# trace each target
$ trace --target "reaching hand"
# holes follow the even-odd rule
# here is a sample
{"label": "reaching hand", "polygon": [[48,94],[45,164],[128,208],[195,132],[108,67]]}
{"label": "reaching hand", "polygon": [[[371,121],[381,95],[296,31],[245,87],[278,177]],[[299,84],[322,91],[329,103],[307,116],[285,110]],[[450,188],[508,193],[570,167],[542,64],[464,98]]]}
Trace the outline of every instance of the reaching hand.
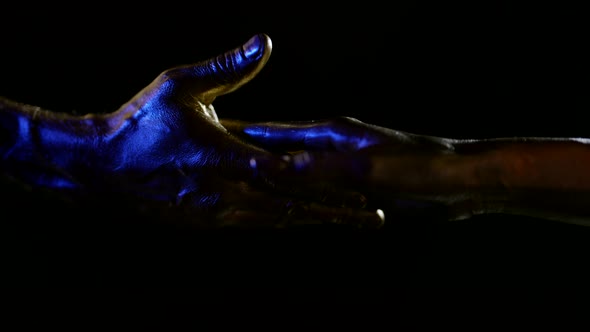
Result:
{"label": "reaching hand", "polygon": [[[454,152],[453,140],[437,137],[418,135],[369,124],[350,117],[341,117],[320,121],[298,122],[274,122],[252,123],[235,120],[222,120],[223,124],[234,133],[270,150],[284,154],[289,162],[282,170],[284,180],[299,181],[303,178],[336,188],[359,191],[367,195],[369,201],[388,199],[453,207],[450,218],[464,218],[471,214],[473,206],[467,188],[467,183],[462,180],[465,170]],[[259,169],[263,170],[271,166],[264,155],[256,164]]]}
{"label": "reaching hand", "polygon": [[[281,157],[232,135],[220,122],[212,104],[216,97],[232,92],[255,77],[268,60],[271,52],[271,42],[267,35],[261,34],[252,38],[242,46],[209,60],[164,71],[151,83],[115,112],[107,114],[91,114],[81,117],[44,111],[37,108],[5,101],[0,103],[13,117],[3,115],[3,127],[20,133],[11,135],[12,148],[1,150],[6,161],[2,167],[29,183],[78,192],[106,195],[121,194],[140,198],[149,205],[161,204],[193,214],[196,223],[205,220],[212,226],[229,225],[249,226],[276,225],[301,222],[322,222],[349,223],[362,226],[379,227],[384,219],[379,212],[363,210],[364,197],[356,192],[327,193],[307,182],[281,187],[275,176],[284,162]],[[251,165],[257,160],[265,160],[276,165],[262,172]],[[26,123],[27,133],[22,132],[22,123]]]}

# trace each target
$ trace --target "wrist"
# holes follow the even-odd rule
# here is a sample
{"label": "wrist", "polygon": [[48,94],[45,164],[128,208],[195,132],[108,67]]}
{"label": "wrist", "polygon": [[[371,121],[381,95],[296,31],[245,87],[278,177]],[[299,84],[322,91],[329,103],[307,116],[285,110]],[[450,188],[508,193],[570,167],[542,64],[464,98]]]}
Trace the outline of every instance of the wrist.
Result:
{"label": "wrist", "polygon": [[97,123],[98,118],[90,117],[77,117],[64,113],[50,112],[36,107],[0,99],[0,120],[2,140],[0,144],[1,159],[1,169],[5,174],[16,178],[29,185],[56,188],[71,188],[80,186],[80,170],[91,167],[92,163],[96,158],[92,158],[97,144],[96,138],[101,136],[96,135],[97,128],[104,128]]}

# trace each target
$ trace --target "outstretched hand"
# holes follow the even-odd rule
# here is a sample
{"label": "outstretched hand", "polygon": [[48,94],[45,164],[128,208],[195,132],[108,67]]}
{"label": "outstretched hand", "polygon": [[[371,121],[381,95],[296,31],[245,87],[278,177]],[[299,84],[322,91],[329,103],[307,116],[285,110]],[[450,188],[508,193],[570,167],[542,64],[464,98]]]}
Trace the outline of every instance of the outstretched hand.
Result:
{"label": "outstretched hand", "polygon": [[[262,147],[245,141],[229,132],[220,122],[212,103],[218,97],[236,90],[256,76],[268,60],[271,52],[271,40],[264,33],[253,37],[242,46],[211,59],[194,64],[172,68],[163,72],[151,83],[115,112],[106,114],[91,114],[81,117],[50,112],[24,105],[15,105],[5,100],[3,107],[14,109],[24,108],[26,112],[14,123],[15,131],[22,119],[30,120],[29,130],[42,139],[25,137],[15,138],[17,147],[32,144],[32,148],[3,151],[6,160],[16,160],[11,171],[29,183],[78,192],[98,193],[102,195],[120,194],[137,198],[149,205],[162,205],[168,208],[185,211],[194,217],[196,223],[207,221],[204,226],[236,225],[241,226],[279,226],[292,223],[322,222],[347,223],[360,226],[379,227],[383,222],[383,215],[377,211],[364,210],[364,197],[356,192],[327,192],[308,181],[280,186],[281,169],[285,162],[280,155],[274,154]],[[258,159],[274,165],[263,171],[252,166]]]}
{"label": "outstretched hand", "polygon": [[[320,183],[335,190],[352,190],[361,192],[367,195],[369,201],[397,202],[397,207],[444,207],[452,220],[470,216],[475,208],[473,198],[469,195],[466,163],[454,151],[454,141],[450,139],[409,133],[366,123],[350,117],[338,117],[330,119],[302,122],[268,122],[252,123],[236,120],[222,120],[223,125],[234,133],[260,146],[284,155],[289,164],[283,168],[282,179],[293,181],[304,179]],[[256,164],[259,169],[264,170],[273,166],[264,155]]]}

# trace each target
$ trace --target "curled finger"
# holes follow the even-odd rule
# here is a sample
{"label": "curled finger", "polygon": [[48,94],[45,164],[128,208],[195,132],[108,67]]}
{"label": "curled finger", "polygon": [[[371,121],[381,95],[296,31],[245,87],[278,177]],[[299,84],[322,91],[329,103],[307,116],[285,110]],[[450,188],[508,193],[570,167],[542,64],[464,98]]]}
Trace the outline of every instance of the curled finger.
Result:
{"label": "curled finger", "polygon": [[235,226],[245,228],[258,228],[262,227],[281,228],[297,225],[322,224],[336,224],[349,225],[360,228],[377,229],[384,225],[384,213],[379,210],[370,210],[359,207],[348,207],[338,206],[299,197],[295,195],[290,196],[274,191],[263,191],[255,189],[245,184],[241,184],[239,188],[230,192],[226,192],[216,213],[216,218],[221,226]]}

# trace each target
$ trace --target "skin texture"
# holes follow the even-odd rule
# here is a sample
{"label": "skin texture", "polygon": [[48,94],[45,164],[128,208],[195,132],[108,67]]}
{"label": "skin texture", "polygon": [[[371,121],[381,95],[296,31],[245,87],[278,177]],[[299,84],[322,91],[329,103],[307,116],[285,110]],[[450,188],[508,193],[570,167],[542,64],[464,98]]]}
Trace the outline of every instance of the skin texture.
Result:
{"label": "skin texture", "polygon": [[[346,189],[364,192],[370,201],[381,201],[392,207],[391,202],[405,202],[396,205],[402,208],[410,202],[420,208],[442,207],[448,220],[464,219],[478,214],[503,213],[536,217],[581,225],[590,226],[590,174],[587,169],[590,159],[590,140],[581,138],[518,137],[475,140],[462,140],[413,134],[366,123],[353,118],[342,117],[333,119],[302,122],[278,122],[248,123],[240,121],[224,121],[225,126],[238,135],[278,153],[284,153],[290,164],[282,171],[292,181],[322,181]],[[261,159],[257,164],[260,169],[273,168],[272,163],[267,164]]]}
{"label": "skin texture", "polygon": [[276,171],[262,172],[251,166],[255,159],[265,159],[275,164],[278,170],[284,162],[281,157],[229,133],[220,122],[212,104],[216,98],[234,91],[254,78],[269,59],[272,43],[268,36],[261,34],[253,37],[241,46],[208,60],[167,70],[113,113],[78,116],[45,110],[35,106],[21,104],[6,98],[0,99],[0,147],[2,174],[33,188],[46,188],[74,197],[125,199],[149,209],[162,209],[182,214],[194,224],[204,227],[280,227],[302,223],[334,223],[376,228],[383,224],[383,215],[379,211],[364,209],[365,198],[357,192],[328,193],[325,189],[302,184],[295,186],[280,186],[280,180],[273,177]]}
{"label": "skin texture", "polygon": [[2,174],[33,188],[46,188],[75,197],[96,197],[129,200],[143,208],[178,212],[198,226],[280,227],[302,223],[333,223],[378,228],[384,224],[383,206],[390,210],[431,210],[451,220],[468,218],[476,214],[499,213],[520,214],[586,225],[590,217],[590,176],[585,167],[590,161],[589,140],[574,138],[502,138],[486,140],[459,140],[413,134],[362,122],[349,117],[303,122],[276,122],[250,123],[229,119],[219,119],[212,103],[216,98],[234,91],[254,78],[268,61],[272,46],[269,36],[261,34],[254,37],[241,46],[208,60],[167,70],[113,113],[78,116],[50,111],[4,98],[0,99],[0,149]]}

